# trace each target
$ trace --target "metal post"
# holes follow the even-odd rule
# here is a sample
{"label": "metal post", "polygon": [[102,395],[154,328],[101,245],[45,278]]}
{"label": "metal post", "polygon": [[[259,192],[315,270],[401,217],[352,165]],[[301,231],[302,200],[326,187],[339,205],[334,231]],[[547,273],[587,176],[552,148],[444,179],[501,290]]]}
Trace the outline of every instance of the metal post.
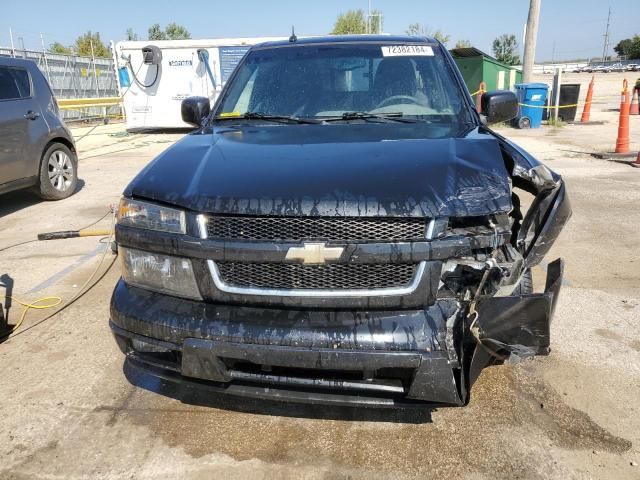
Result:
{"label": "metal post", "polygon": [[65,98],[64,91],[64,87],[67,74],[69,61],[69,57],[65,55],[65,61],[63,69],[63,74],[62,79],[60,83],[60,89],[59,98]]}
{"label": "metal post", "polygon": [[556,122],[558,121],[560,97],[562,70],[561,68],[555,68],[554,74],[553,87],[553,113],[552,113],[554,121]]}
{"label": "metal post", "polygon": [[367,26],[367,33],[370,34],[372,33],[371,14],[371,0],[369,0],[368,3],[368,7]]}
{"label": "metal post", "polygon": [[535,56],[540,6],[541,0],[530,0],[530,4],[527,22],[524,50],[523,69],[522,82],[526,83],[530,82],[533,71],[533,67],[535,60]]}
{"label": "metal post", "polygon": [[42,49],[43,61],[45,66],[47,77],[47,79],[50,85],[54,84],[53,83],[52,81],[50,72],[47,58],[46,54],[46,50],[42,33],[40,33],[41,43]]}
{"label": "metal post", "polygon": [[96,83],[96,91],[97,97],[100,97],[100,93],[98,83],[97,72],[95,58],[93,44],[92,39],[90,39],[91,56],[93,64],[93,68],[94,76]]}
{"label": "metal post", "polygon": [[11,56],[15,58],[15,51],[13,37],[12,33],[12,29],[13,28],[9,27],[10,38],[11,48]]}
{"label": "metal post", "polygon": [[[102,96],[100,94],[98,82],[97,73],[96,63],[93,45],[92,39],[90,37],[91,56],[93,64],[93,68],[94,76],[96,84],[96,89],[97,97],[98,97]],[[103,118],[105,123],[106,123],[107,115],[107,107],[103,107]]]}

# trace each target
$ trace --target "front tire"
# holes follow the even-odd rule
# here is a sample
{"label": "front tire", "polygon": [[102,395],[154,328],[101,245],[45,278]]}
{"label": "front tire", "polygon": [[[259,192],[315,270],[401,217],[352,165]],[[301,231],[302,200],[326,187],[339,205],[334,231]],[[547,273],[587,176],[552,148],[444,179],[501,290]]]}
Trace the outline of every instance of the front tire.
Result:
{"label": "front tire", "polygon": [[60,143],[53,143],[45,152],[42,158],[39,175],[39,180],[37,190],[40,197],[45,200],[60,200],[68,197],[74,193],[77,185],[77,157],[68,147]]}

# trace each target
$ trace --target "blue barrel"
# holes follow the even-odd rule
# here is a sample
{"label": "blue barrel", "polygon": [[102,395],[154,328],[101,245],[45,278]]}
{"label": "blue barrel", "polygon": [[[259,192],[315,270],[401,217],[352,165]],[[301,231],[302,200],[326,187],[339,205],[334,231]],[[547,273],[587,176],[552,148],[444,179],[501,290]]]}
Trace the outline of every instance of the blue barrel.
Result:
{"label": "blue barrel", "polygon": [[518,117],[514,121],[519,128],[540,128],[543,115],[544,107],[546,103],[548,91],[548,86],[543,83],[524,83],[515,85],[518,101],[520,105]]}

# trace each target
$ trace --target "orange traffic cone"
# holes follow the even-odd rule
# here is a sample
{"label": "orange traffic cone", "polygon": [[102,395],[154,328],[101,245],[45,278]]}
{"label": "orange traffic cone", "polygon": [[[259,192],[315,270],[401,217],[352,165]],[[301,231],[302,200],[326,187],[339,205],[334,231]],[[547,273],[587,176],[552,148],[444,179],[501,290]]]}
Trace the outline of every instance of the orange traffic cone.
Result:
{"label": "orange traffic cone", "polygon": [[639,115],[640,111],[638,101],[638,90],[634,88],[633,93],[632,99],[631,101],[629,114],[632,115]]}
{"label": "orange traffic cone", "polygon": [[618,136],[617,138],[615,152],[618,153],[629,153],[629,121],[630,99],[627,79],[623,80],[623,90],[621,95],[621,99],[619,119]]}
{"label": "orange traffic cone", "polygon": [[589,122],[590,118],[590,110],[592,101],[595,75],[592,78],[588,88],[586,99],[581,118],[581,122]]}
{"label": "orange traffic cone", "polygon": [[639,151],[636,159],[634,163],[633,161],[631,164],[631,166],[638,168],[640,168],[640,153]]}

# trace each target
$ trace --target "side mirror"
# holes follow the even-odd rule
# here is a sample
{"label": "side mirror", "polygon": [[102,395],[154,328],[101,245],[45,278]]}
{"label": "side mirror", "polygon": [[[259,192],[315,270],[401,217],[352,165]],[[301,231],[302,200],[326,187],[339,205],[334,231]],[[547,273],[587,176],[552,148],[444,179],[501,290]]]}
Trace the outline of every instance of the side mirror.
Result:
{"label": "side mirror", "polygon": [[181,114],[183,122],[199,127],[201,126],[202,122],[210,113],[210,102],[208,98],[195,96],[193,97],[189,97],[183,100],[181,104]]}
{"label": "side mirror", "polygon": [[483,94],[481,101],[481,113],[485,116],[487,124],[491,124],[508,121],[514,118],[518,115],[518,100],[516,94],[510,91],[504,90],[493,91]]}

